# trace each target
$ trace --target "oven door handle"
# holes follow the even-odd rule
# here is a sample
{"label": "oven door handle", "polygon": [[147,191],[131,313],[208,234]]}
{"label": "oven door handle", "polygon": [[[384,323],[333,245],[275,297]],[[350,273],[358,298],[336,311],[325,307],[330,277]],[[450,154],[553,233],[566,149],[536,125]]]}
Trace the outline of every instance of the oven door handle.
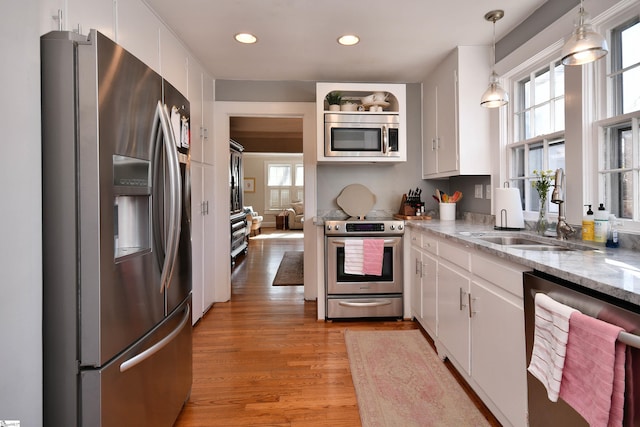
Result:
{"label": "oven door handle", "polygon": [[339,301],[339,306],[354,307],[376,307],[388,305],[392,303],[388,298],[383,300],[367,301],[360,302],[346,301]]}
{"label": "oven door handle", "polygon": [[[336,239],[334,238],[330,241],[334,244],[343,245],[345,245],[345,240],[347,239]],[[384,239],[384,245],[392,244],[397,242],[397,240],[388,239]],[[351,239],[355,238],[357,237],[353,237]]]}

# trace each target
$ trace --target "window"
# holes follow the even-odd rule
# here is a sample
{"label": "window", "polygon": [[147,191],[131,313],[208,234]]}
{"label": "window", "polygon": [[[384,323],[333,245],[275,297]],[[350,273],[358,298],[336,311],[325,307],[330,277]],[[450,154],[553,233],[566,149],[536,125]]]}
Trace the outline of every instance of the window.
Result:
{"label": "window", "polygon": [[281,209],[288,208],[293,201],[303,200],[304,194],[304,169],[302,164],[290,163],[267,163],[267,192],[266,197],[268,209],[276,210]]}
{"label": "window", "polygon": [[608,97],[612,115],[620,115],[640,110],[640,50],[638,46],[640,42],[640,24],[637,17],[611,30],[611,71],[609,75],[609,87],[612,95]]}
{"label": "window", "polygon": [[637,189],[640,188],[640,143],[639,132],[640,110],[640,50],[636,49],[640,42],[640,20],[636,17],[612,29],[610,35],[611,51],[610,68],[607,80],[609,118],[598,122],[600,133],[598,155],[598,198],[608,210],[619,218],[640,222],[640,202]]}
{"label": "window", "polygon": [[558,62],[550,64],[543,68],[539,69],[517,83],[516,92],[516,105],[514,113],[515,132],[514,141],[521,141],[530,139],[534,137],[564,130],[564,66]]}
{"label": "window", "polygon": [[[554,170],[565,166],[564,120],[564,66],[558,61],[554,61],[526,75],[515,84],[514,92],[516,96],[514,102],[514,128],[513,143],[508,145],[509,173],[510,186],[519,188],[522,199],[522,208],[527,211],[538,211],[540,206],[537,192],[532,189],[531,182],[536,179],[533,170]],[[556,213],[558,209],[557,205],[548,203],[549,212]]]}

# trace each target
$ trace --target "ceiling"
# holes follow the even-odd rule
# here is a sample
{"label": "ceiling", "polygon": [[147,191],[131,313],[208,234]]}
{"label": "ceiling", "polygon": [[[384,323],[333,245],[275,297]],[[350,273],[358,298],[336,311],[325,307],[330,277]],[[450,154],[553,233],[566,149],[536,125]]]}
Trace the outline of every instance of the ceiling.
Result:
{"label": "ceiling", "polygon": [[243,146],[246,152],[275,153],[303,153],[303,122],[301,118],[250,117],[230,117],[230,137]]}
{"label": "ceiling", "polygon": [[[145,0],[184,43],[215,79],[239,80],[383,82],[418,83],[457,45],[490,45],[492,41],[492,24],[484,19],[485,12],[495,9],[504,9],[505,17],[496,23],[496,39],[500,39],[542,5],[547,0],[450,0],[444,1],[406,0]],[[356,33],[362,41],[356,46],[348,47],[337,45],[336,38],[347,33]],[[255,45],[241,45],[232,38],[237,32],[251,32],[259,38]]]}

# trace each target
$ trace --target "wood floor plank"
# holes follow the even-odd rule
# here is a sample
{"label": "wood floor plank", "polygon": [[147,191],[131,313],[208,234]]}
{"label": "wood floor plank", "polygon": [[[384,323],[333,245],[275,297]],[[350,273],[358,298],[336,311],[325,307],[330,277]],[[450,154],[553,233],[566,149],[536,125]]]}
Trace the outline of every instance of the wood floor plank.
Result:
{"label": "wood floor plank", "polygon": [[284,251],[303,250],[303,240],[299,238],[267,238],[271,234],[276,234],[274,229],[263,229],[262,234],[250,239],[248,255],[239,257],[232,272],[232,299],[228,302],[215,304],[195,326],[193,340],[193,383],[191,395],[174,427],[245,426],[281,426],[292,427],[307,426],[360,427],[360,419],[344,339],[345,329],[361,330],[416,329],[418,324],[410,321],[326,322],[316,320],[316,301],[304,301],[303,286],[271,286]]}

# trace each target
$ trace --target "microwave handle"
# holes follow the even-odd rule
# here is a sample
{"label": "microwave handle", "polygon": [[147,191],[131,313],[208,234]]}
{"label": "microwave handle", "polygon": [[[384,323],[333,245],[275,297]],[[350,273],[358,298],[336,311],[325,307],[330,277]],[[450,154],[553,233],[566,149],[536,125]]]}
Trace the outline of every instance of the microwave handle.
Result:
{"label": "microwave handle", "polygon": [[387,154],[387,153],[389,149],[388,144],[389,146],[388,137],[388,131],[387,127],[383,125],[382,129],[383,137],[383,154]]}

